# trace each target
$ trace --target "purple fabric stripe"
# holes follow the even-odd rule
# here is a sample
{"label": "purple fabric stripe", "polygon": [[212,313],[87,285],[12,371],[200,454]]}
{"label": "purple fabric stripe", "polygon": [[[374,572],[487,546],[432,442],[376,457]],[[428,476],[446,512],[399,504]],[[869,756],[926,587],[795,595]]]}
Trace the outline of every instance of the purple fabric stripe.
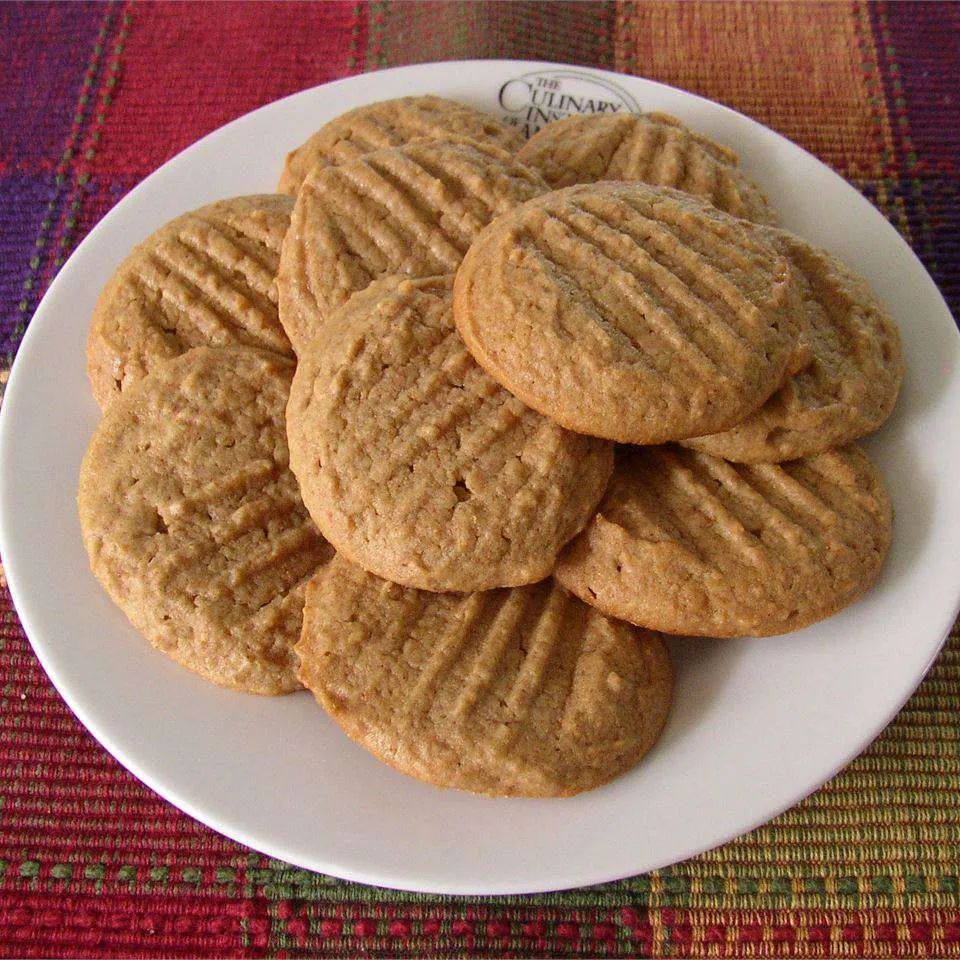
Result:
{"label": "purple fabric stripe", "polygon": [[955,318],[960,320],[960,4],[901,2],[871,6],[870,13],[876,40],[896,152],[896,177],[891,192],[904,203],[915,249],[942,291]]}
{"label": "purple fabric stripe", "polygon": [[104,5],[91,3],[27,4],[0,4],[0,131],[0,172],[14,166],[22,172],[49,171],[59,158],[72,125],[84,75],[101,22]]}
{"label": "purple fabric stripe", "polygon": [[[121,19],[116,4],[64,4],[8,5],[15,8],[7,17],[9,27],[20,31],[11,44],[16,79],[4,90],[0,112],[1,129],[17,129],[15,162],[0,163],[0,174],[20,172],[29,176],[30,189],[26,191],[34,200],[34,217],[19,216],[20,203],[15,200],[0,210],[0,226],[10,258],[3,271],[3,296],[0,300],[0,357],[9,364],[43,292],[79,237],[71,230],[64,234],[64,223],[75,221],[80,208],[78,164],[85,134],[96,109],[100,82],[110,57],[110,45]],[[50,85],[34,82],[39,68],[52,78]],[[27,114],[19,113],[24,102],[32,105]],[[16,192],[16,179],[9,181]]]}

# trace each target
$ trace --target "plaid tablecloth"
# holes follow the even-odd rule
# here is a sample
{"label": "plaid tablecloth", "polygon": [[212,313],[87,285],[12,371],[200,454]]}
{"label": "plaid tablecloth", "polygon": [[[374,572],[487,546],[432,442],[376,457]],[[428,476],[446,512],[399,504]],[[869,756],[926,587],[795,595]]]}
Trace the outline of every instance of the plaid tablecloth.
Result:
{"label": "plaid tablecloth", "polygon": [[[489,956],[882,956],[960,956],[960,640],[956,633],[919,691],[869,751],[806,802],[739,841],[680,865],[615,884],[559,894],[507,899],[441,898],[370,889],[292,868],[220,837],[166,804],[116,764],[78,724],[45,678],[3,589],[0,612],[0,954],[6,956]],[[255,107],[307,86],[377,67],[429,60],[487,56],[550,59],[604,67],[662,80],[734,106],[808,148],[856,184],[908,238],[957,312],[960,307],[960,4],[497,3],[111,4],[0,4],[0,348],[3,380],[40,296],[71,249],[112,205],[164,160],[210,130]]]}

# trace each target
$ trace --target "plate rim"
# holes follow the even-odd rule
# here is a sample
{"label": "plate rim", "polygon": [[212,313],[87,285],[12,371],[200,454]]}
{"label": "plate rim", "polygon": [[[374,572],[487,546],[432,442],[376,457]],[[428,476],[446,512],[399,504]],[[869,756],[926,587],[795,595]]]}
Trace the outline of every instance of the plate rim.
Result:
{"label": "plate rim", "polygon": [[[852,197],[884,216],[860,191],[812,153],[771,128],[726,105],[677,87],[643,77],[589,66],[549,61],[489,58],[464,60],[445,60],[394,67],[342,77],[295,92],[251,110],[214,129],[175,154],[136,185],[94,225],[53,278],[32,316],[38,315],[70,274],[70,263],[107,231],[127,200],[148,189],[154,180],[182,163],[185,156],[202,144],[207,145],[253,116],[294,99],[314,95],[318,90],[333,91],[340,85],[382,81],[388,75],[428,72],[433,68],[454,66],[482,70],[493,65],[530,72],[534,70],[573,70],[586,75],[596,75],[615,83],[637,81],[699,101],[761,129],[765,136],[773,135],[791,150],[800,151],[847,189]],[[272,844],[272,852],[244,829],[228,824],[229,829],[180,793],[175,784],[161,783],[133,756],[113,742],[110,734],[72,693],[69,680],[49,664],[45,644],[33,641],[34,602],[29,596],[30,585],[20,580],[17,563],[9,564],[7,522],[10,492],[5,465],[0,468],[0,547],[10,594],[18,617],[33,650],[48,677],[72,712],[102,747],[141,782],[179,810],[218,833],[257,851],[296,864],[300,862],[296,851],[284,850],[282,844]],[[480,887],[467,883],[449,882],[442,887],[409,881],[391,882],[388,867],[379,874],[331,862],[321,867],[305,867],[353,882],[420,893],[466,896],[502,896],[559,891],[614,881],[636,875],[636,870],[611,875],[609,871],[581,870],[575,878],[552,884],[486,884]],[[960,608],[960,586],[955,587],[951,613],[936,644],[921,670],[911,678],[905,694],[888,710],[881,725],[864,737],[852,752],[786,804],[705,847],[696,844],[679,855],[643,867],[644,873],[680,862],[723,845],[758,828],[811,795],[861,754],[886,728],[915,691],[942,650]],[[20,358],[30,351],[40,329],[31,321],[18,346],[0,410],[0,454],[17,426],[7,399],[18,395]],[[885,217],[889,233],[910,256],[936,292],[946,317],[952,316],[942,293],[913,248]]]}

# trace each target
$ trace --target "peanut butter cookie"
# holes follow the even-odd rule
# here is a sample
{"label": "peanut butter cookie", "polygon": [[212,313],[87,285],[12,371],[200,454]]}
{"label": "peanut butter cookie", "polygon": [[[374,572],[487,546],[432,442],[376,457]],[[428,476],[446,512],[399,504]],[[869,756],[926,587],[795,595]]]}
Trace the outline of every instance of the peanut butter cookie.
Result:
{"label": "peanut butter cookie", "polygon": [[623,442],[648,444],[716,432],[709,424],[735,425],[759,407],[783,382],[793,360],[802,314],[801,291],[792,267],[757,226],[722,213],[705,201],[669,188],[607,182],[570,187],[535,199],[496,219],[474,242],[455,277],[454,315],[460,334],[480,364],[521,400],[570,429]]}
{"label": "peanut butter cookie", "polygon": [[78,503],[83,537],[94,574],[137,629],[158,649],[212,683],[259,694],[285,693],[298,687],[292,646],[300,633],[305,582],[332,552],[314,526],[302,504],[288,461],[283,419],[293,367],[291,360],[267,352],[243,348],[197,348],[156,366],[152,372],[111,403],[90,444],[81,469]]}
{"label": "peanut butter cookie", "polygon": [[164,361],[197,346],[249,346],[272,350],[286,356],[294,355],[278,318],[276,279],[281,245],[294,205],[288,196],[254,195],[219,201],[174,219],[137,246],[122,263],[99,296],[88,336],[87,369],[94,395],[102,409]]}
{"label": "peanut butter cookie", "polygon": [[498,148],[464,141],[414,140],[401,147],[375,151],[334,166],[314,168],[300,192],[282,254],[279,278],[281,321],[298,353],[348,297],[378,278],[399,273],[414,278],[454,273],[475,236],[496,216],[549,189],[538,175]]}
{"label": "peanut butter cookie", "polygon": [[463,594],[427,593],[380,580],[337,555],[308,585],[302,638],[297,645],[301,679],[344,731],[378,758],[405,773],[435,785],[497,796],[567,796],[597,787],[630,769],[648,752],[661,734],[670,705],[673,681],[668,652],[659,636],[604,617],[549,580],[528,587]]}
{"label": "peanut butter cookie", "polygon": [[449,277],[414,281],[396,278],[380,281],[353,297],[300,357],[287,414],[291,462],[307,507],[322,532],[340,552],[364,568],[392,581],[429,590],[479,590],[534,582],[550,574],[560,548],[587,523],[603,493],[614,462],[610,443],[569,432],[523,405],[476,365],[453,326]]}
{"label": "peanut butter cookie", "polygon": [[464,138],[492,144],[511,152],[518,151],[524,140],[518,131],[499,122],[490,115],[460,103],[436,96],[427,95],[406,97],[365,105],[344,113],[327,123],[302,145],[287,156],[278,186],[278,192],[296,195],[305,178],[315,166],[340,163],[385,147],[402,146],[411,139],[425,137],[433,139]]}
{"label": "peanut butter cookie", "polygon": [[853,445],[808,458],[776,464],[739,465],[680,447],[635,448],[621,453],[606,495],[589,527],[562,554],[555,574],[560,583],[607,614],[668,633],[714,636],[770,635],[792,631],[830,615],[857,599],[876,579],[890,542],[892,510],[879,474],[863,452]]}
{"label": "peanut butter cookie", "polygon": [[557,188],[603,180],[634,181],[675,188],[705,198],[725,212],[760,223],[777,224],[779,217],[760,188],[737,165],[737,156],[733,151],[689,130],[674,117],[659,113],[639,114],[616,113],[572,116],[550,123],[533,136],[518,152],[518,159],[538,169],[552,187]]}
{"label": "peanut butter cookie", "polygon": [[877,429],[893,411],[904,373],[904,364],[897,327],[864,280],[836,257],[785,231],[774,231],[777,242],[796,267],[802,283],[806,319],[800,340],[806,352],[802,367],[757,411],[727,431],[684,441],[686,446],[730,460],[745,462],[774,462],[812,455],[843,444]]}

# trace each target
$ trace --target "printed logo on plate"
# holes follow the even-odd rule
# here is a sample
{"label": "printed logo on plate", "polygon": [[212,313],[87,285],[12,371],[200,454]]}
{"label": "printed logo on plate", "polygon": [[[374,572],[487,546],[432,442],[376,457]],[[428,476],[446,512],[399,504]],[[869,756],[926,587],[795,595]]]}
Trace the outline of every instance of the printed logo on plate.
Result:
{"label": "printed logo on plate", "polygon": [[586,72],[563,69],[530,72],[507,81],[499,88],[498,99],[504,123],[519,128],[526,137],[531,136],[548,123],[573,114],[589,114],[623,112],[640,112],[640,106],[631,95],[617,84]]}

